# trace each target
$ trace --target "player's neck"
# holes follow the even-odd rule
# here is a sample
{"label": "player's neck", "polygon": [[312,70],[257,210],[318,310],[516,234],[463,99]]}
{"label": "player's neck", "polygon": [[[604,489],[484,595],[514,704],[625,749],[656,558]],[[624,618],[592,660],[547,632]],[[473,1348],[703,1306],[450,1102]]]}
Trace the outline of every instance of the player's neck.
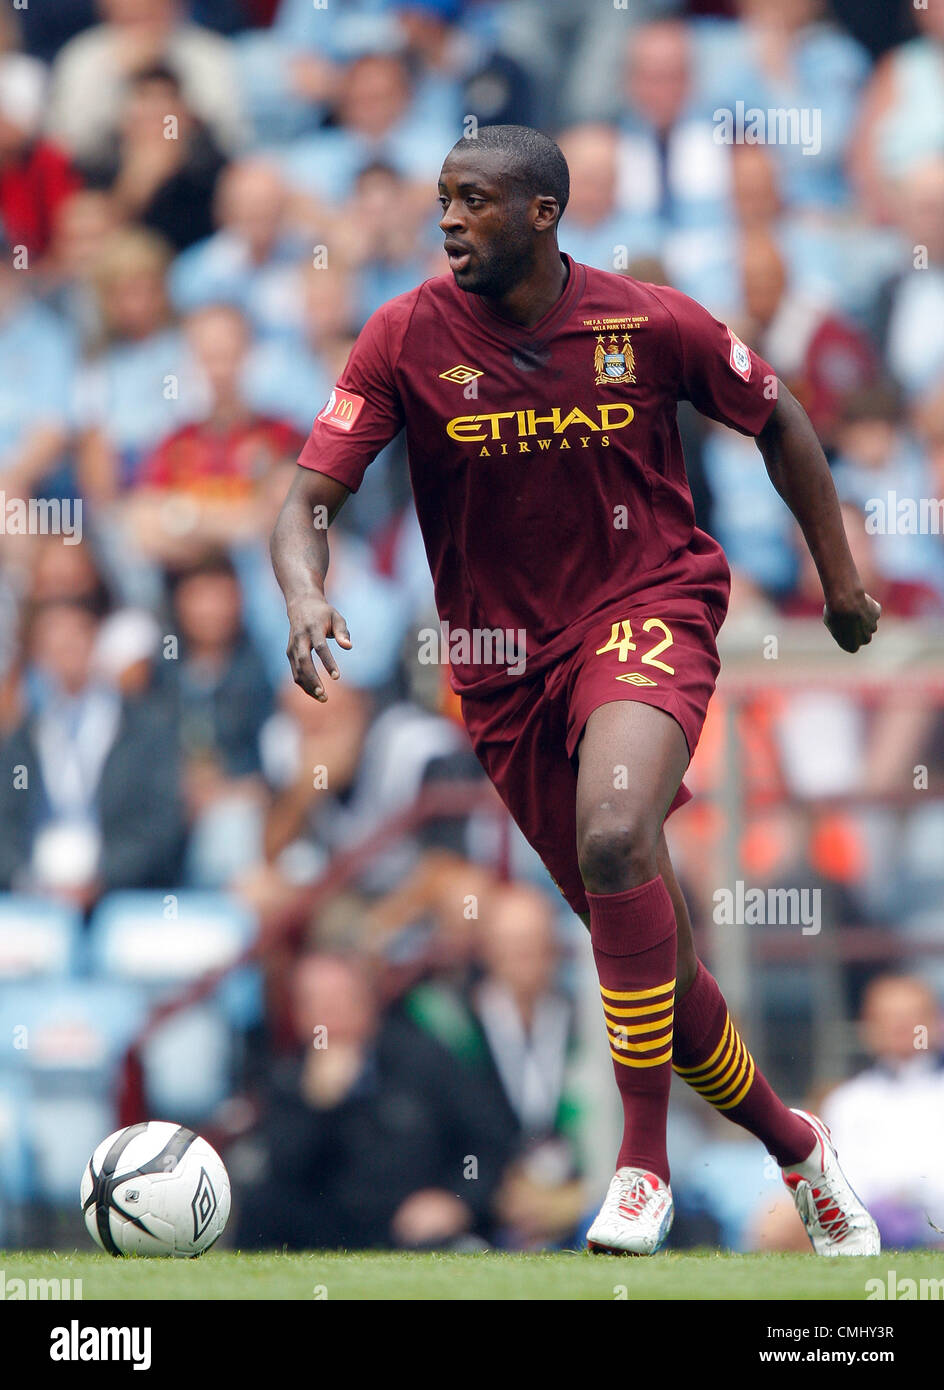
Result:
{"label": "player's neck", "polygon": [[548,256],[543,264],[538,265],[532,275],[501,298],[483,296],[483,300],[495,314],[527,329],[543,319],[563,293],[569,278],[569,266],[555,246],[553,256]]}

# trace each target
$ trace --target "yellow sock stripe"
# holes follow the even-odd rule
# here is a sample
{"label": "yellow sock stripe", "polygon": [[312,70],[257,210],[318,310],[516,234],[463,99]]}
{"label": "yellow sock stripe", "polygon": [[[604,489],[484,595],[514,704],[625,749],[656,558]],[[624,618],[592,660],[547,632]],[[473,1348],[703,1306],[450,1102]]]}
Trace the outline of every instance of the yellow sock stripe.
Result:
{"label": "yellow sock stripe", "polygon": [[646,1068],[655,1066],[671,1061],[672,1051],[670,1046],[667,1051],[653,1058],[635,1058],[623,1056],[611,1049],[611,1055],[614,1060],[624,1065],[636,1068]]}
{"label": "yellow sock stripe", "polygon": [[694,1078],[701,1072],[706,1072],[711,1069],[728,1044],[733,1029],[733,1025],[729,1015],[720,1041],[710,1058],[694,1067],[674,1067],[677,1073],[686,1078]]}
{"label": "yellow sock stripe", "polygon": [[733,1042],[732,1049],[723,1068],[710,1078],[702,1079],[692,1084],[694,1089],[707,1099],[711,1099],[711,1092],[721,1091],[738,1069],[743,1055],[746,1051],[736,1030],[733,1035]]}
{"label": "yellow sock stripe", "polygon": [[748,1074],[742,1087],[734,1097],[720,1104],[713,1102],[719,1110],[728,1110],[733,1108],[739,1104],[744,1098],[749,1090],[753,1082],[755,1071],[754,1061],[750,1053],[746,1053],[749,1063]]}
{"label": "yellow sock stripe", "polygon": [[661,1028],[672,1024],[674,1019],[674,1011],[667,1015],[644,1023],[631,1025],[622,1023],[614,1023],[608,1018],[604,1018],[610,1032],[615,1031],[628,1035],[635,1035],[654,1032]]}
{"label": "yellow sock stripe", "polygon": [[750,1060],[750,1054],[740,1038],[738,1038],[738,1049],[731,1066],[727,1069],[726,1073],[709,1087],[699,1087],[699,1092],[711,1105],[724,1100],[736,1090],[744,1075]]}
{"label": "yellow sock stripe", "polygon": [[620,1037],[615,1037],[610,1033],[611,1049],[614,1044],[620,1051],[626,1052],[641,1053],[649,1051],[656,1047],[660,1047],[672,1041],[672,1028],[661,1037],[648,1039],[643,1042],[635,1043],[627,1041]]}
{"label": "yellow sock stripe", "polygon": [[620,992],[611,991],[601,986],[601,993],[605,999],[612,999],[620,1001],[626,1001],[650,999],[675,989],[676,980],[674,979],[666,984],[638,991]]}
{"label": "yellow sock stripe", "polygon": [[603,1005],[607,1014],[617,1017],[630,1017],[651,1016],[654,1011],[674,1008],[674,997],[645,1005],[628,1008],[618,1008],[610,1004],[604,999]]}

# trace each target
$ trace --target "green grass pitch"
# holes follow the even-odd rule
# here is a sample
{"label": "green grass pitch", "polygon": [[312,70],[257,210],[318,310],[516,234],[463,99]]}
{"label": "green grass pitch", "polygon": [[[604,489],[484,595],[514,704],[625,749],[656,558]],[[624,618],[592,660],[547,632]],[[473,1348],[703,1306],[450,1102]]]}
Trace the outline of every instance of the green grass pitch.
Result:
{"label": "green grass pitch", "polygon": [[786,1299],[796,1301],[867,1300],[867,1281],[895,1272],[900,1290],[902,1279],[944,1280],[944,1251],[900,1254],[893,1251],[871,1258],[818,1259],[811,1255],[740,1255],[706,1252],[664,1253],[650,1259],[618,1258],[577,1253],[530,1254],[296,1253],[289,1254],[213,1251],[199,1260],[116,1259],[103,1254],[0,1251],[8,1298],[11,1279],[82,1279],[82,1300],[451,1300],[721,1300]]}

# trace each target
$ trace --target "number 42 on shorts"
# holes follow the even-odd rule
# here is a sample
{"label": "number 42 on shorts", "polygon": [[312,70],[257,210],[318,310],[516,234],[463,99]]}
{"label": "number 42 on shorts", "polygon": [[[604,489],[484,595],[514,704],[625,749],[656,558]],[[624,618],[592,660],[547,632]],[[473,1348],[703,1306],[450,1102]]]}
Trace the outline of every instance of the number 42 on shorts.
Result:
{"label": "number 42 on shorts", "polygon": [[[658,617],[649,617],[641,623],[641,632],[648,635],[657,632],[662,634],[661,638],[639,656],[640,664],[655,667],[671,675],[675,675],[675,668],[659,659],[660,655],[673,645],[673,635],[666,623]],[[608,641],[596,651],[596,656],[611,651],[617,651],[619,662],[627,662],[630,652],[637,652],[637,642],[634,638],[631,621],[625,618],[613,623]],[[656,682],[642,673],[616,677],[634,684],[656,684]]]}

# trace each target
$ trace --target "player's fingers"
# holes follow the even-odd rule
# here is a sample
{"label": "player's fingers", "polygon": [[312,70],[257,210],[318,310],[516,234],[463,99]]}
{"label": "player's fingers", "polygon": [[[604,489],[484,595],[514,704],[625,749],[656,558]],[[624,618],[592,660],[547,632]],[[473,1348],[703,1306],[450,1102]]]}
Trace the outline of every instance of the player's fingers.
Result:
{"label": "player's fingers", "polygon": [[308,631],[292,635],[287,648],[287,653],[295,682],[311,697],[323,702],[326,698],[322,684],[314,665],[311,654],[313,642],[312,636]]}
{"label": "player's fingers", "polygon": [[335,680],[341,675],[328,645],[326,637],[321,637],[314,645],[314,650],[328,674]]}
{"label": "player's fingers", "polygon": [[352,646],[352,641],[346,621],[340,613],[336,610],[332,610],[333,622],[333,634],[336,640],[342,645],[349,648]]}

